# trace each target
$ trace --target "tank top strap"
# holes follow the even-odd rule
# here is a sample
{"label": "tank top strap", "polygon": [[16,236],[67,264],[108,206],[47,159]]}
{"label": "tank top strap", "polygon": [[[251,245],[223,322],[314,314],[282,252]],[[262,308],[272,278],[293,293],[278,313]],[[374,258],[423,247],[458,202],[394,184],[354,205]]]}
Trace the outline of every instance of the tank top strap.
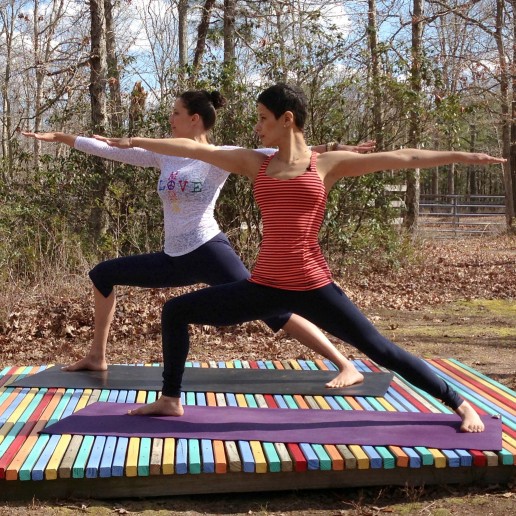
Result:
{"label": "tank top strap", "polygon": [[262,163],[258,172],[258,176],[261,175],[265,174],[267,168],[270,162],[276,153],[275,153],[266,157],[266,158]]}
{"label": "tank top strap", "polygon": [[316,171],[316,163],[318,155],[319,154],[315,151],[312,151],[310,159],[310,161],[308,169],[312,171]]}

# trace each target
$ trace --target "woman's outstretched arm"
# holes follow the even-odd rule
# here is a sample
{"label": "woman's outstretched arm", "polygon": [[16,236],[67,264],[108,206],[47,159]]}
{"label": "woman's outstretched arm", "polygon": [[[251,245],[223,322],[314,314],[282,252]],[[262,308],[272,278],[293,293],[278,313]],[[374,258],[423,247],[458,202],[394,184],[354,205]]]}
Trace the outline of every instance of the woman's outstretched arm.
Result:
{"label": "woman's outstretched arm", "polygon": [[111,138],[95,135],[95,138],[106,143],[111,146],[123,149],[137,147],[152,151],[160,154],[197,159],[214,165],[229,172],[254,178],[266,156],[256,151],[245,149],[222,149],[209,144],[200,143],[188,138],[176,138],[160,139],[133,137],[129,138]]}
{"label": "woman's outstretched arm", "polygon": [[73,147],[76,141],[77,135],[70,134],[61,132],[46,132],[42,133],[26,132],[25,131],[21,133],[23,136],[46,142],[53,143],[63,143],[71,147]]}
{"label": "woman's outstretched arm", "polygon": [[324,176],[327,187],[332,185],[341,178],[359,176],[384,170],[396,170],[412,168],[428,168],[455,163],[460,163],[484,165],[505,163],[507,159],[491,156],[484,153],[475,153],[456,151],[440,151],[420,149],[402,149],[392,151],[367,154],[360,154],[352,152],[332,152],[321,155],[318,161],[319,169]]}

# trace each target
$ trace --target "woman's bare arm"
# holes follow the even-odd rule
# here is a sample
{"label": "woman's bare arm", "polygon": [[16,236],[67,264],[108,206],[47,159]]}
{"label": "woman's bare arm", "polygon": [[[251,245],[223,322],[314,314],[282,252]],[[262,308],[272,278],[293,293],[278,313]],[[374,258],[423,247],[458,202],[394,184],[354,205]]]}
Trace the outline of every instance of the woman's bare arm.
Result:
{"label": "woman's bare arm", "polygon": [[419,149],[401,149],[392,151],[367,154],[360,154],[353,152],[329,152],[320,156],[318,162],[319,173],[323,176],[326,187],[331,187],[335,182],[344,177],[359,176],[385,170],[396,170],[414,168],[429,168],[454,163],[462,163],[484,165],[505,163],[506,159],[491,156],[484,153],[474,153],[455,151],[439,151]]}
{"label": "woman's bare arm", "polygon": [[111,138],[95,135],[95,138],[106,143],[111,146],[122,148],[139,147],[160,154],[197,159],[209,163],[234,174],[243,175],[254,179],[263,161],[267,157],[263,154],[249,149],[224,149],[211,145],[197,142],[187,138],[178,138],[160,139],[133,137],[129,138]]}

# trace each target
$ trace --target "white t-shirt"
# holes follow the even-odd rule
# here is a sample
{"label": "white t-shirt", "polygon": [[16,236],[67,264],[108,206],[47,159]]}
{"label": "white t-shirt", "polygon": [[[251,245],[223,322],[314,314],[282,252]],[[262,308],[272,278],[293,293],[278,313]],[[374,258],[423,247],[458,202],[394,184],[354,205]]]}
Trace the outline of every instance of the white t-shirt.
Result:
{"label": "white t-shirt", "polygon": [[[164,155],[138,148],[124,149],[115,148],[93,138],[77,137],[74,146],[77,150],[100,157],[136,166],[157,168],[161,171],[157,189],[163,205],[165,238],[163,251],[170,256],[180,256],[193,251],[218,234],[221,230],[214,216],[215,204],[229,173],[212,165],[198,160]],[[268,154],[276,152],[272,149],[259,149],[259,151]],[[220,148],[231,149],[236,147],[224,146]]]}

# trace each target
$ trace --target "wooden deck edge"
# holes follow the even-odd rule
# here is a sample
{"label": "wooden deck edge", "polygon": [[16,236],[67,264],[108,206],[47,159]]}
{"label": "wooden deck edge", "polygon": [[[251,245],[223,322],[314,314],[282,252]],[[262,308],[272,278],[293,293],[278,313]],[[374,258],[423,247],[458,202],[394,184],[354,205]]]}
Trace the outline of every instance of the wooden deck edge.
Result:
{"label": "wooden deck edge", "polygon": [[42,500],[74,498],[83,499],[136,498],[147,497],[240,492],[279,491],[393,485],[404,486],[412,486],[450,484],[508,484],[516,479],[516,466],[497,466],[496,467],[418,468],[399,468],[391,470],[375,469],[334,471],[283,472],[268,474],[256,474],[250,473],[165,475],[144,477],[117,477],[86,479],[61,479],[46,481],[0,481],[0,499],[6,501],[36,499]]}

